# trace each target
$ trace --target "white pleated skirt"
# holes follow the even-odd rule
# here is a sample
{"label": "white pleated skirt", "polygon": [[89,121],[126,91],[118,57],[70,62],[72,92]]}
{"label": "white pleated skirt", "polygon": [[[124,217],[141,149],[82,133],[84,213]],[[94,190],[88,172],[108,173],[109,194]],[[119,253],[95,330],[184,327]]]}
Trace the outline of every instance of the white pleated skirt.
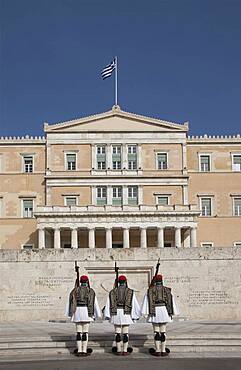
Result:
{"label": "white pleated skirt", "polygon": [[117,325],[128,325],[133,324],[133,322],[130,315],[128,314],[124,314],[124,310],[121,308],[122,309],[117,309],[117,315],[115,315],[111,316],[110,321],[108,321],[112,324]]}
{"label": "white pleated skirt", "polygon": [[147,321],[149,323],[165,323],[172,322],[172,320],[170,316],[168,314],[167,310],[165,306],[158,306],[156,307],[155,308],[155,316],[148,316]]}
{"label": "white pleated skirt", "polygon": [[92,322],[93,320],[93,318],[88,316],[88,311],[87,307],[77,307],[75,312],[71,319],[71,321],[76,323],[77,322]]}

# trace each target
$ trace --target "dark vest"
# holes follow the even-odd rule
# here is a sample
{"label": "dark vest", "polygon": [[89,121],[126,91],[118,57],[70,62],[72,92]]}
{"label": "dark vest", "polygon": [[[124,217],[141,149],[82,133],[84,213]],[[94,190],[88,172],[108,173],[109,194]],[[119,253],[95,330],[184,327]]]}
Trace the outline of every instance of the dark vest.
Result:
{"label": "dark vest", "polygon": [[88,314],[91,318],[94,314],[94,311],[95,293],[93,289],[88,287],[84,287],[78,286],[80,287],[75,287],[71,292],[69,298],[69,316],[71,317],[75,312],[77,307],[80,306],[87,306]]}
{"label": "dark vest", "polygon": [[117,287],[119,288],[115,288],[111,290],[109,294],[110,304],[110,314],[112,315],[116,315],[117,313],[117,308],[121,307],[122,308],[123,308],[125,314],[131,314],[132,306],[132,300],[134,291],[131,289],[127,287],[125,287],[124,291],[124,295],[122,291],[117,291],[120,289],[124,289],[121,287]]}
{"label": "dark vest", "polygon": [[162,286],[151,286],[148,290],[147,296],[148,294],[149,312],[150,316],[155,316],[155,307],[158,306],[165,306],[169,315],[173,315],[173,304],[172,299],[171,288],[166,287],[161,285]]}

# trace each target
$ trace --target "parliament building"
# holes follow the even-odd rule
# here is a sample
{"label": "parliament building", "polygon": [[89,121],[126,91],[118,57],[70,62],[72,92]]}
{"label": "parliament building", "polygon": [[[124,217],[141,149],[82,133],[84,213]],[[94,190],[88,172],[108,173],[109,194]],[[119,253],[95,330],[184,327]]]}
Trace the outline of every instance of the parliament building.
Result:
{"label": "parliament building", "polygon": [[224,247],[241,246],[241,136],[188,136],[188,123],[180,124],[165,121],[122,111],[119,106],[114,106],[109,112],[55,124],[44,123],[44,137],[0,137],[0,249],[118,248],[181,248]]}

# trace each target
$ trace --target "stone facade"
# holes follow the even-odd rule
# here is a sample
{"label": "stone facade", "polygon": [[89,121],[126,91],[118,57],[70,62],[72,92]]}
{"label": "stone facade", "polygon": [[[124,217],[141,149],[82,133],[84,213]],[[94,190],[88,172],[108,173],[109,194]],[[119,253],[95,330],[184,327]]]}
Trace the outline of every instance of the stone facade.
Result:
{"label": "stone facade", "polygon": [[173,247],[182,248],[208,246],[241,246],[241,139],[239,135],[235,137],[188,137],[188,123],[178,124],[141,116],[123,111],[115,105],[111,111],[101,114],[56,124],[44,124],[45,137],[21,137],[0,138],[0,249],[31,248],[35,249],[84,248],[154,248]]}

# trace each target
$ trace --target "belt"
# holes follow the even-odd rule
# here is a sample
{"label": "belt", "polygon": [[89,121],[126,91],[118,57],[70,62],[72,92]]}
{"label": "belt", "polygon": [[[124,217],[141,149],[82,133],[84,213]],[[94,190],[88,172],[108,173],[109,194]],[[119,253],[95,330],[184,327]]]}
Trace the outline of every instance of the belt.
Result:
{"label": "belt", "polygon": [[87,307],[87,305],[85,304],[78,304],[77,302],[77,307]]}
{"label": "belt", "polygon": [[162,306],[166,306],[166,304],[164,303],[155,303],[155,306],[158,307]]}
{"label": "belt", "polygon": [[117,308],[124,308],[124,305],[121,305],[117,304]]}

